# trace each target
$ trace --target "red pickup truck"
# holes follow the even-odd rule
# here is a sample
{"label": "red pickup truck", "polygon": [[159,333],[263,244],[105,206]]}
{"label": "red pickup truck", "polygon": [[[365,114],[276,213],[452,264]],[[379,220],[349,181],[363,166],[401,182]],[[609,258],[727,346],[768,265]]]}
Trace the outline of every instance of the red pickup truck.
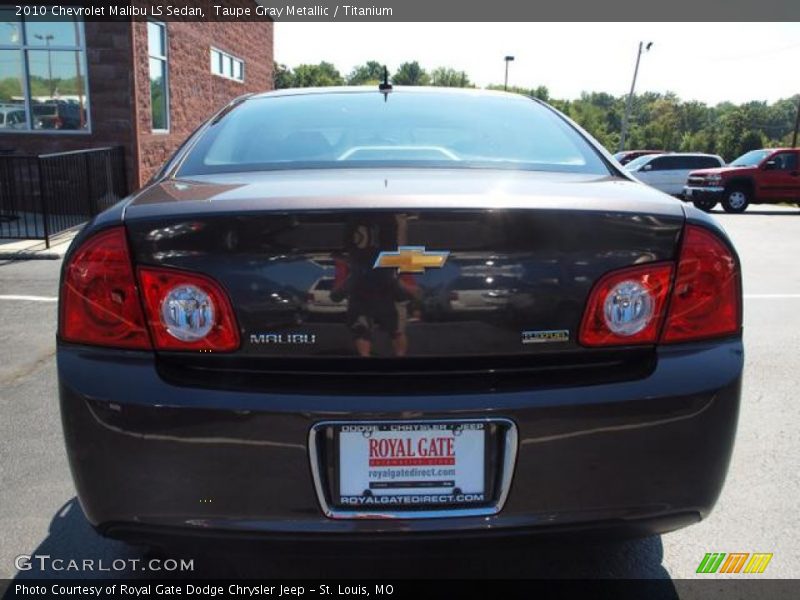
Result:
{"label": "red pickup truck", "polygon": [[746,153],[725,167],[693,171],[689,174],[687,183],[683,189],[683,198],[703,210],[709,211],[720,201],[725,212],[740,213],[745,211],[750,204],[789,202],[800,203],[800,148],[780,148],[755,150]]}

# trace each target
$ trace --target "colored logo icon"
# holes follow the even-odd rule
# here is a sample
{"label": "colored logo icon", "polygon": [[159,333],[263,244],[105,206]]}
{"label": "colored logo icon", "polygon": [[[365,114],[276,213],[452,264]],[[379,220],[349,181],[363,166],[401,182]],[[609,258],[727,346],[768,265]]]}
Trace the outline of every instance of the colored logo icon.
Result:
{"label": "colored logo icon", "polygon": [[717,573],[722,574],[758,574],[763,573],[774,555],[770,553],[706,553],[697,568],[696,572],[703,574],[713,574]]}

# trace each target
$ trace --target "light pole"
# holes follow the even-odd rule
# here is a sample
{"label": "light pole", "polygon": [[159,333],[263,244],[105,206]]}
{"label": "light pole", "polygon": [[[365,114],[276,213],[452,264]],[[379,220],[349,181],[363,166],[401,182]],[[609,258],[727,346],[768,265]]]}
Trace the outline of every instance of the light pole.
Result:
{"label": "light pole", "polygon": [[52,73],[52,65],[50,48],[50,44],[51,40],[53,40],[55,36],[52,34],[43,35],[39,34],[35,34],[34,37],[37,39],[45,41],[47,48],[48,70],[48,81],[50,92],[51,100],[54,92],[53,88]]}
{"label": "light pole", "polygon": [[508,79],[508,75],[509,63],[514,60],[514,56],[508,55],[504,57],[505,65],[504,91],[507,91]]}
{"label": "light pole", "polygon": [[798,104],[797,113],[794,130],[793,136],[792,147],[795,148],[797,147],[798,135],[800,128],[800,97],[798,97]]}
{"label": "light pole", "polygon": [[634,73],[630,91],[628,97],[621,130],[621,134],[619,148],[620,152],[624,150],[625,140],[632,103],[633,96],[639,68],[640,60],[643,53],[649,51],[653,44],[653,42],[648,42],[645,47],[644,42],[639,42],[638,50]]}

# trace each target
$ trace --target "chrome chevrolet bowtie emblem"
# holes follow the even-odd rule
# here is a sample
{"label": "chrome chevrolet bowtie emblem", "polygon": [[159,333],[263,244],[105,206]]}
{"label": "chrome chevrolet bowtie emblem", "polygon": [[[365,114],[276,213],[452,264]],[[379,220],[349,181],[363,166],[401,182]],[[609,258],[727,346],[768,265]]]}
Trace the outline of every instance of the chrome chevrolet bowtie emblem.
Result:
{"label": "chrome chevrolet bowtie emblem", "polygon": [[398,273],[424,273],[426,268],[439,268],[443,267],[450,252],[444,251],[426,251],[425,247],[419,246],[400,246],[397,251],[384,251],[379,254],[374,264],[373,268],[396,268]]}

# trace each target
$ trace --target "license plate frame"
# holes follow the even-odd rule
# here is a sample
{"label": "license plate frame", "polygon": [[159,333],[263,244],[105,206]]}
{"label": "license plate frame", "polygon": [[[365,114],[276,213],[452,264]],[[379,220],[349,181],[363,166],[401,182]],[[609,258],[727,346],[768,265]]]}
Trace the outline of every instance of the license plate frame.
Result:
{"label": "license plate frame", "polygon": [[[492,515],[499,512],[505,503],[513,476],[517,453],[517,430],[514,422],[504,418],[486,418],[482,419],[428,419],[365,421],[361,420],[345,421],[328,421],[315,424],[309,433],[309,455],[315,488],[322,511],[327,517],[336,519],[379,518],[406,518],[410,519]],[[340,443],[343,428],[370,427],[390,428],[416,426],[433,426],[446,429],[457,425],[470,427],[470,431],[482,429],[483,441],[483,498],[456,499],[451,502],[431,502],[429,497],[426,501],[407,503],[403,502],[359,504],[342,502],[342,472]],[[477,477],[473,474],[470,479],[474,483]]]}

